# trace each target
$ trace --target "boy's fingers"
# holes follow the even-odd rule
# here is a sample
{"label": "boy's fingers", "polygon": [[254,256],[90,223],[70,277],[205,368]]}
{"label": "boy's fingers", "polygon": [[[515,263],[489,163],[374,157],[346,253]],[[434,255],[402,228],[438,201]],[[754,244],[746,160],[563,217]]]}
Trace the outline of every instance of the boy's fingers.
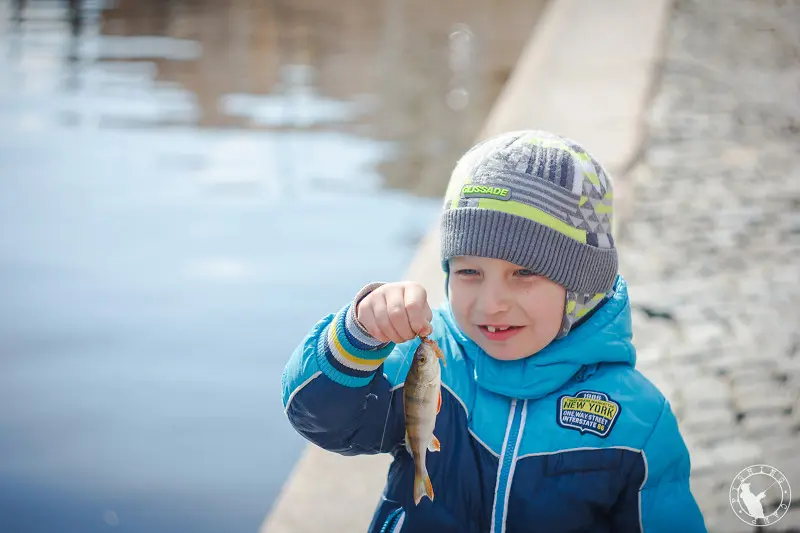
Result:
{"label": "boy's fingers", "polygon": [[426,323],[425,324],[418,328],[417,331],[419,336],[426,337],[432,334],[432,327],[430,324]]}
{"label": "boy's fingers", "polygon": [[415,335],[428,336],[431,332],[430,320],[426,318],[423,311],[409,313],[409,320],[410,326]]}
{"label": "boy's fingers", "polygon": [[383,343],[390,341],[382,332],[378,326],[373,312],[371,307],[366,307],[357,317],[358,321],[373,338]]}
{"label": "boy's fingers", "polygon": [[374,314],[375,320],[378,327],[384,336],[389,340],[395,343],[402,343],[404,340],[394,327],[390,317],[387,301],[383,298],[378,298],[373,304]]}
{"label": "boy's fingers", "polygon": [[427,295],[425,289],[418,285],[410,285],[405,288],[404,295],[405,306],[408,314],[410,327],[416,335],[427,336],[430,332],[431,328],[429,323],[432,318],[429,307],[427,303]]}
{"label": "boy's fingers", "polygon": [[387,311],[392,325],[401,338],[400,342],[404,342],[415,337],[416,335],[411,326],[409,319],[409,314],[404,299],[404,292],[401,287],[400,290],[387,291],[386,296]]}

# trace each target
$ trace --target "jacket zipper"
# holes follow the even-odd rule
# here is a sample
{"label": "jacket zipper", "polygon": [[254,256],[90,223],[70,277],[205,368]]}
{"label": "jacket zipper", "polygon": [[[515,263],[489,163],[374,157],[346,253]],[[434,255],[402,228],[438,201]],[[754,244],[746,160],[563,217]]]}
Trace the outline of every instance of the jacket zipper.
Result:
{"label": "jacket zipper", "polygon": [[519,402],[513,398],[510,407],[509,419],[505,436],[503,449],[499,461],[497,482],[495,492],[492,517],[491,533],[504,533],[508,499],[510,488],[511,476],[513,472],[521,434],[520,429],[524,420],[527,401]]}
{"label": "jacket zipper", "polygon": [[401,525],[404,518],[404,512],[402,507],[396,509],[390,513],[380,531],[380,533],[395,533],[399,530],[398,525]]}

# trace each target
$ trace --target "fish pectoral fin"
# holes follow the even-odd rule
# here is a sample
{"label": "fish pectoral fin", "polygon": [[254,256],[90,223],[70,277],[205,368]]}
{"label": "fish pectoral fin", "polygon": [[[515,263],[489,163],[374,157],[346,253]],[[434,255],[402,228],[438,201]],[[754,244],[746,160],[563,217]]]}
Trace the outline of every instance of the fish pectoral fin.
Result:
{"label": "fish pectoral fin", "polygon": [[446,367],[446,360],[444,355],[438,344],[438,343],[434,345],[434,351],[438,359],[440,359],[442,363],[442,365]]}
{"label": "fish pectoral fin", "polygon": [[410,439],[407,431],[405,432],[404,443],[405,447],[408,453],[413,456],[413,455],[410,443]]}
{"label": "fish pectoral fin", "polygon": [[440,440],[439,442],[438,438],[434,435],[433,434],[432,439],[427,448],[430,452],[436,451],[440,451],[441,449]]}

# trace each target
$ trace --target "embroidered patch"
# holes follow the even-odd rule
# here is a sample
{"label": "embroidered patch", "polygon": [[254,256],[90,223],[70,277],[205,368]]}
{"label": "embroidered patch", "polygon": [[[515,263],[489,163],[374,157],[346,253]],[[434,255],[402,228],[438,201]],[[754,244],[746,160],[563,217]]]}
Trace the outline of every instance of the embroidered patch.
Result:
{"label": "embroidered patch", "polygon": [[507,188],[488,185],[466,185],[462,187],[461,196],[465,198],[488,198],[500,200],[509,200],[511,197],[511,191]]}
{"label": "embroidered patch", "polygon": [[618,417],[621,407],[618,403],[610,399],[607,394],[595,391],[580,391],[573,396],[565,395],[559,398],[557,423],[564,428],[575,429],[583,433],[588,432],[604,438],[609,434]]}

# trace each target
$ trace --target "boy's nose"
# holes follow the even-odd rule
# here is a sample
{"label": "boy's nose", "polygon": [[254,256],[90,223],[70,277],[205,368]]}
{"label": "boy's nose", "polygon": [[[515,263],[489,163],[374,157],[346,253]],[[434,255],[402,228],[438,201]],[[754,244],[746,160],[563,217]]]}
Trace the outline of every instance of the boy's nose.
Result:
{"label": "boy's nose", "polygon": [[507,312],[510,308],[510,296],[506,290],[502,288],[494,286],[488,286],[479,294],[478,307],[482,314],[488,317]]}

